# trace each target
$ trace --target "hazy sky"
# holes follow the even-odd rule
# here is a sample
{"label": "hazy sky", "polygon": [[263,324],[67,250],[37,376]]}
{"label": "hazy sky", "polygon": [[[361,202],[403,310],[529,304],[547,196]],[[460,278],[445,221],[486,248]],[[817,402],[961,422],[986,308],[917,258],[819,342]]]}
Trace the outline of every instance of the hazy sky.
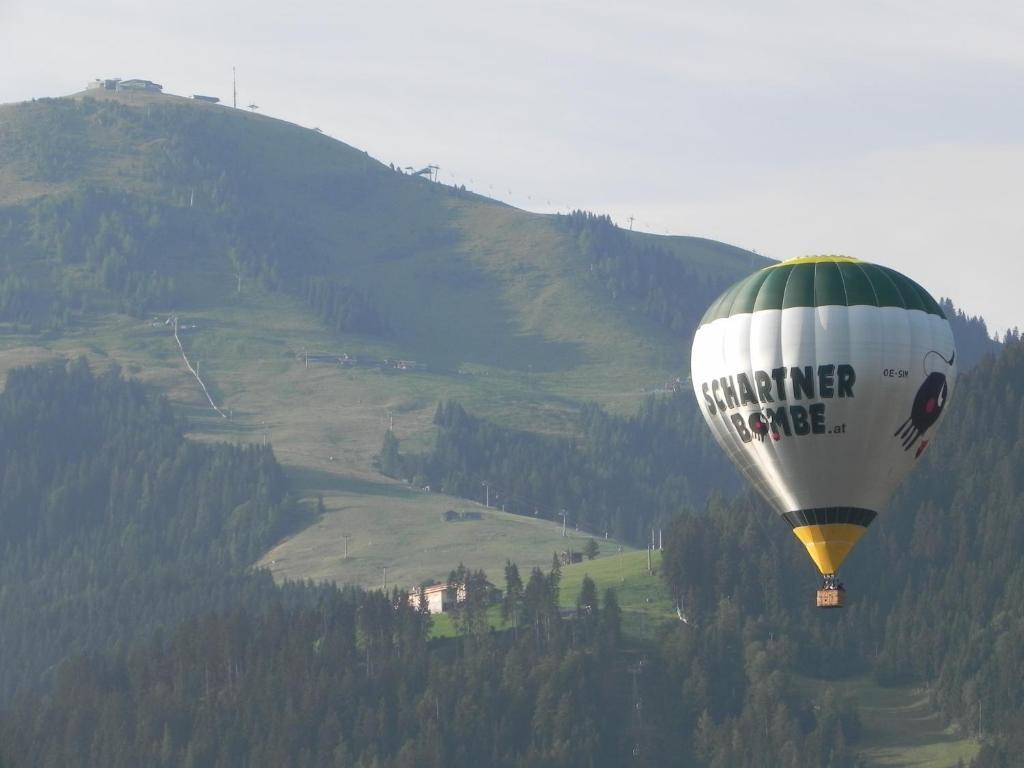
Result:
{"label": "hazy sky", "polygon": [[780,259],[811,253],[843,253],[893,266],[999,329],[1024,325],[1019,292],[1024,272],[1024,8],[1021,2],[700,2],[396,2],[183,0],[159,4],[122,0],[0,0],[0,102],[72,93],[94,77],[140,77],[160,81],[171,94],[215,94],[230,103],[232,64],[238,67],[239,103],[328,133],[384,161],[404,165],[439,164],[441,177],[535,212],[587,208],[649,232],[710,236]]}

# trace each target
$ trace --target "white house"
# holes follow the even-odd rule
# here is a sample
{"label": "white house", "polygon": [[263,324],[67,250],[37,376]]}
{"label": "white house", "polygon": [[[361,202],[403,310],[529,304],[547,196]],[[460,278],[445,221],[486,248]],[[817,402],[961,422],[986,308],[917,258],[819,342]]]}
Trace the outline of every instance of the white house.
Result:
{"label": "white house", "polygon": [[425,597],[428,612],[433,614],[445,612],[454,607],[457,603],[465,600],[466,593],[464,585],[460,585],[457,590],[450,590],[446,582],[425,587],[419,587],[410,591],[409,596],[410,605],[417,608],[420,604],[421,594]]}

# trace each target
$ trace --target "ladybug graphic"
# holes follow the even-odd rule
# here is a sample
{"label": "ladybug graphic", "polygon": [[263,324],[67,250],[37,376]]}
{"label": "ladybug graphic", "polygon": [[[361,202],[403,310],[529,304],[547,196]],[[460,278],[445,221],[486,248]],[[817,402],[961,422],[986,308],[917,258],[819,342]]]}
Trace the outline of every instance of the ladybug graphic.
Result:
{"label": "ladybug graphic", "polygon": [[748,422],[754,437],[763,443],[768,433],[768,424],[760,413],[750,415]]}
{"label": "ladybug graphic", "polygon": [[748,421],[753,437],[762,442],[770,435],[773,441],[777,441],[781,438],[781,433],[775,424],[771,414],[754,413],[750,416]]}
{"label": "ladybug graphic", "polygon": [[[944,408],[948,393],[947,376],[943,373],[936,370],[927,374],[913,401],[910,417],[898,427],[894,436],[900,439],[905,450],[909,450],[920,439],[915,458],[919,457],[930,441],[923,439],[924,433],[936,423]],[[955,353],[947,360],[933,350],[925,358],[933,354],[943,360],[948,366],[952,366],[955,358]]]}

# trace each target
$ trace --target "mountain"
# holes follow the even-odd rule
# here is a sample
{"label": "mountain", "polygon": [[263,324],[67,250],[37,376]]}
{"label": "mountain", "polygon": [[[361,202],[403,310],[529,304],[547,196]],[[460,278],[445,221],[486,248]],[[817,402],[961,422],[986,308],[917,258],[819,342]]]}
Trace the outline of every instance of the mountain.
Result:
{"label": "mountain", "polygon": [[[6,282],[0,318],[41,327],[67,326],[95,309],[115,309],[141,316],[151,312],[196,309],[223,302],[252,282],[268,292],[297,298],[332,329],[379,337],[439,368],[474,362],[506,369],[567,370],[600,348],[579,338],[582,332],[647,334],[652,329],[625,316],[652,292],[649,285],[625,285],[631,279],[673,277],[677,285],[655,285],[679,305],[697,304],[764,259],[739,249],[695,238],[665,238],[621,232],[598,217],[555,217],[530,214],[468,192],[391,170],[360,151],[308,129],[245,112],[169,96],[101,93],[18,104],[0,110],[0,163],[4,176],[3,241],[8,267],[23,270],[22,283]],[[583,277],[595,270],[612,287],[610,293]]]}
{"label": "mountain", "polygon": [[[464,190],[399,172],[318,131],[246,112],[171,96],[93,91],[67,98],[44,99],[0,108],[0,367],[84,354],[97,366],[116,361],[130,374],[166,393],[189,419],[194,438],[269,441],[304,495],[322,495],[329,520],[357,530],[397,508],[408,509],[410,525],[460,502],[414,492],[377,474],[372,463],[389,426],[408,448],[428,444],[436,403],[452,398],[504,424],[551,434],[576,434],[581,405],[593,401],[617,413],[633,413],[647,393],[687,374],[689,331],[709,301],[727,284],[767,260],[740,249],[700,238],[662,237],[619,230],[605,217],[579,213],[561,216],[531,214]],[[379,582],[380,567],[355,571],[355,560],[320,575],[371,584]],[[379,566],[395,553],[368,532],[356,545]],[[450,552],[419,575],[437,578],[448,572]],[[286,570],[291,552],[267,564]],[[211,401],[187,366],[198,371]]]}
{"label": "mountain", "polygon": [[[738,277],[768,262],[755,254],[701,238],[663,237],[618,229],[608,218],[580,212],[559,216],[530,214],[462,189],[403,174],[320,132],[256,114],[167,95],[92,91],[82,94],[0,107],[0,348],[0,367],[82,353],[101,365],[117,360],[129,373],[165,392],[189,417],[195,438],[270,441],[304,495],[324,496],[325,524],[290,540],[263,561],[281,574],[377,583],[383,566],[404,578],[441,577],[468,542],[458,537],[427,563],[391,550],[384,515],[422,537],[444,510],[462,502],[392,484],[374,470],[374,459],[390,427],[406,451],[426,451],[433,441],[435,405],[451,400],[500,427],[587,441],[598,416],[632,417],[650,392],[671,390],[687,375],[690,333],[710,300]],[[671,437],[665,445],[684,452],[686,466],[704,467],[680,503],[703,504],[711,477],[733,478],[685,402],[672,412],[698,427],[682,441]],[[674,495],[654,489],[657,498],[632,522],[629,502],[573,515],[638,542],[646,528],[672,516]],[[948,306],[966,363],[979,359],[992,345],[978,318],[960,317]],[[450,483],[436,471],[420,473],[418,485],[470,496],[489,478],[465,472],[462,483]],[[339,561],[340,533],[361,529],[363,560]],[[626,495],[634,485],[606,475],[588,486],[606,502],[605,484]],[[560,501],[531,491],[534,506],[579,507],[580,497]],[[502,563],[498,552],[479,566]],[[171,315],[179,316],[177,344]]]}
{"label": "mountain", "polygon": [[[845,612],[821,613],[805,599],[812,577],[796,542],[726,466],[701,424],[686,382],[689,332],[711,296],[765,260],[717,242],[625,232],[597,214],[539,216],[390,168],[314,130],[174,96],[100,93],[0,107],[0,366],[11,371],[0,399],[0,518],[5,557],[1,569],[0,763],[7,764],[213,765],[266,764],[467,765],[858,765],[868,723],[840,690],[927,686],[927,704],[947,717],[958,758],[1011,766],[1020,748],[1020,537],[1024,359],[1019,337],[995,345],[983,323],[946,305],[967,371],[942,434],[843,572],[855,591]],[[600,541],[603,562],[582,564],[643,606],[640,637],[631,635],[614,589],[603,594],[578,570],[563,581],[551,550],[575,547],[550,520],[563,512],[580,541],[605,531],[637,544],[665,525],[664,557],[623,556],[619,541]],[[430,621],[403,596],[313,581],[377,586],[383,568],[402,587],[453,572],[473,598],[447,623],[458,636],[432,640]],[[492,632],[483,567],[495,581],[504,566],[511,631]],[[444,521],[475,497],[492,505],[479,520]],[[90,361],[22,368],[23,363],[79,355]],[[875,757],[900,760],[877,743]]]}

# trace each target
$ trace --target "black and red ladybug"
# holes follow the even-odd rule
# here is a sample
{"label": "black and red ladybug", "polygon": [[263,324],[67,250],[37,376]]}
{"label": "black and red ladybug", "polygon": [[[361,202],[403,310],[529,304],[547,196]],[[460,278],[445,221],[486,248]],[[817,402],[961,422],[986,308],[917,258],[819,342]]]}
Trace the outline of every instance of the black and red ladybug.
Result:
{"label": "black and red ladybug", "polygon": [[[930,442],[923,439],[924,433],[936,423],[942,413],[948,394],[948,384],[946,374],[937,370],[927,374],[914,399],[909,418],[895,431],[894,436],[901,439],[904,450],[908,450],[920,439],[920,443],[914,456],[918,458]],[[937,352],[933,351],[924,356],[936,355],[951,368],[955,359],[955,353],[947,360]]]}

